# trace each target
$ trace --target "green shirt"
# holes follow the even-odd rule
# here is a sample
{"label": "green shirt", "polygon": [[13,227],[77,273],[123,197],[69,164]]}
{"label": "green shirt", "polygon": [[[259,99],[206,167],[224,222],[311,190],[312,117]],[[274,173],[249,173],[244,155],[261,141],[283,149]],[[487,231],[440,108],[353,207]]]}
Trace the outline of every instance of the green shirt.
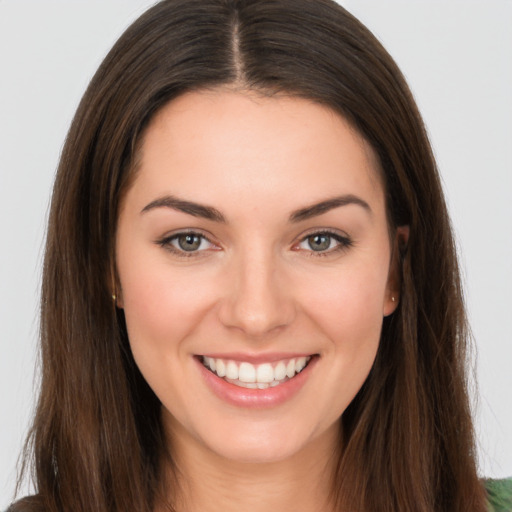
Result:
{"label": "green shirt", "polygon": [[489,512],[512,512],[512,478],[504,479],[497,480],[489,479],[485,481],[485,486],[488,494],[489,506]]}

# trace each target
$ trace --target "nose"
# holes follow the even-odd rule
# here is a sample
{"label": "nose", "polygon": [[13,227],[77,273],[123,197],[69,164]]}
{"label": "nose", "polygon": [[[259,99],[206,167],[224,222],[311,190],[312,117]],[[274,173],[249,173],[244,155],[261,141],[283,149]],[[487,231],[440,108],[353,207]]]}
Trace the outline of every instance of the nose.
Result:
{"label": "nose", "polygon": [[279,270],[278,261],[267,251],[252,252],[252,254],[242,255],[231,264],[228,270],[227,287],[220,308],[220,320],[226,327],[239,330],[249,337],[255,339],[259,339],[283,329],[294,321],[295,313],[295,308],[292,295],[292,288],[287,283],[285,272]]}

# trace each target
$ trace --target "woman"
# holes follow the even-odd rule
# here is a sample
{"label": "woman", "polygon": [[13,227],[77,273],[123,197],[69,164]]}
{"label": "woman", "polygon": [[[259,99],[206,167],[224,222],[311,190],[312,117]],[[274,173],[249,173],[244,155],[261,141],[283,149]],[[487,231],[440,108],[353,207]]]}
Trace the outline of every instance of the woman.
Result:
{"label": "woman", "polygon": [[436,168],[421,119],[398,68],[372,35],[344,10],[330,1],[172,1],[158,3],[125,32],[102,64],[84,96],[66,141],[53,195],[45,260],[42,306],[42,390],[31,437],[38,495],[14,506],[13,510],[257,510],[448,510],[488,510],[486,491],[476,476],[472,428],[465,386],[465,323],[454,246]]}

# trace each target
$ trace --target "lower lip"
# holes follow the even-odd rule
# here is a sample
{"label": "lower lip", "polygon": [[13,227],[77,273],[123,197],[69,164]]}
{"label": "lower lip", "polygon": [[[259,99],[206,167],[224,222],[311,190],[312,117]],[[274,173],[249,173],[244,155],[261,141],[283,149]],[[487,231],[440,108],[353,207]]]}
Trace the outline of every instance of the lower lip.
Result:
{"label": "lower lip", "polygon": [[309,377],[318,359],[318,356],[313,356],[307,366],[299,373],[292,378],[283,383],[276,386],[263,389],[250,389],[237,386],[226,381],[215,374],[206,368],[198,357],[195,358],[202,376],[210,390],[218,397],[234,406],[246,408],[270,408],[280,405],[293,398],[300,390],[304,385]]}

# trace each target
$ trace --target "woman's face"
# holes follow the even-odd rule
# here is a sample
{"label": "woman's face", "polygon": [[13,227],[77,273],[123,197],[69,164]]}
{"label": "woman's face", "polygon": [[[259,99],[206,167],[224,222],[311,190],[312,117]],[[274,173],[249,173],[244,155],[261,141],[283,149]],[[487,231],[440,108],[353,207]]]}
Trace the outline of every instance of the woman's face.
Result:
{"label": "woman's face", "polygon": [[283,460],[318,442],[335,439],[339,418],[365,381],[375,358],[384,317],[394,311],[396,291],[383,189],[374,153],[343,118],[324,107],[303,99],[220,91],[186,93],[163,108],[150,125],[144,137],[136,179],[124,198],[117,231],[117,266],[120,280],[119,305],[124,309],[131,348],[138,367],[163,404],[163,419],[169,433],[179,442],[234,460],[256,462]]}

